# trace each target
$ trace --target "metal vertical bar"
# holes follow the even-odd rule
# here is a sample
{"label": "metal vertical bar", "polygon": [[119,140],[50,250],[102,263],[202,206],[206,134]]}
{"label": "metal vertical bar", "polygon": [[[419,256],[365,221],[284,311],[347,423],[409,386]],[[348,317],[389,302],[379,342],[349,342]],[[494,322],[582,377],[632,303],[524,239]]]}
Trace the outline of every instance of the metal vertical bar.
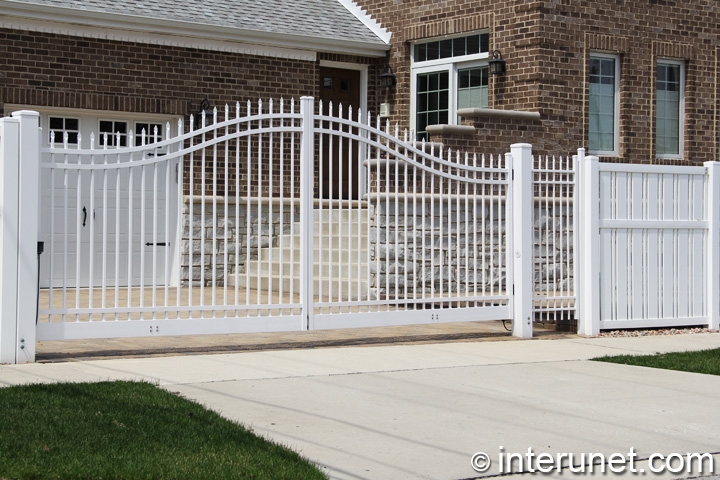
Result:
{"label": "metal vertical bar", "polygon": [[[236,307],[239,303],[239,276],[240,274],[239,269],[240,247],[241,243],[240,238],[240,210],[241,206],[240,199],[240,148],[241,144],[239,135],[237,134],[235,146],[235,236],[235,267],[234,271],[235,279],[235,298],[234,303]],[[236,133],[240,133],[240,104],[238,100],[235,109],[235,124]],[[236,309],[235,313],[237,316],[238,312]]]}
{"label": "metal vertical bar", "polygon": [[285,300],[285,284],[284,271],[286,257],[285,244],[285,165],[286,161],[285,148],[285,135],[284,133],[285,121],[283,117],[284,113],[284,101],[281,97],[278,110],[279,118],[278,117],[279,143],[279,150],[278,154],[279,162],[279,178],[280,184],[278,185],[279,197],[279,225],[278,230],[279,240],[278,244],[280,263],[279,270],[278,303],[291,303]]}
{"label": "metal vertical bar", "polygon": [[[256,304],[260,305],[262,303],[261,296],[261,268],[262,266],[260,250],[262,243],[262,235],[263,231],[262,218],[262,181],[263,177],[262,166],[262,133],[257,133],[257,153],[256,157],[258,174],[257,179],[257,235],[258,239],[257,244],[257,260],[256,262],[258,274],[256,280]],[[262,120],[260,117],[262,114],[262,100],[258,100],[258,114],[257,127],[258,131],[262,131]]]}
{"label": "metal vertical bar", "polygon": [[[164,162],[165,180],[165,229],[165,238],[167,247],[164,252],[164,273],[163,277],[164,295],[163,305],[165,308],[164,318],[168,320],[170,303],[169,300],[170,276],[170,269],[172,261],[169,257],[169,248],[171,244],[170,219],[171,211],[171,202],[172,194],[171,186],[172,164],[178,165],[176,160],[172,160]],[[170,130],[170,123],[167,121],[166,126],[165,140],[169,140],[171,135]],[[168,153],[170,150],[170,146],[168,146]],[[157,144],[158,139],[155,140]]]}
{"label": "metal vertical bar", "polygon": [[[252,220],[252,151],[251,147],[253,135],[248,134],[246,148],[247,179],[246,212],[246,247],[245,270],[245,295],[246,305],[250,305],[250,284],[251,244],[252,232],[251,228]],[[252,131],[251,114],[252,103],[248,99],[246,107],[246,125],[249,132]],[[246,308],[246,314],[249,314],[249,310]]]}
{"label": "metal vertical bar", "polygon": [[[133,264],[135,257],[133,254],[134,217],[134,185],[135,167],[129,167],[128,172],[128,237],[127,242],[128,246],[127,269],[128,274],[127,291],[127,307],[133,307],[132,294],[134,281],[133,276]],[[135,156],[131,153],[129,157],[129,163],[132,164]]]}
{"label": "metal vertical bar", "polygon": [[[427,272],[427,265],[426,224],[426,220],[428,196],[423,195],[421,208],[422,212],[421,241],[421,256],[422,260],[421,267],[421,299],[426,298],[426,290],[427,292],[426,282],[428,277]],[[420,187],[423,193],[427,187],[426,180],[426,170],[422,168]],[[421,144],[422,152],[424,155],[425,151],[425,141],[423,140]],[[423,155],[421,157],[424,166],[427,162],[427,158]],[[430,191],[429,202],[433,201],[432,196],[434,192]],[[427,308],[423,302],[422,307],[423,310]]]}
{"label": "metal vertical bar", "polygon": [[[140,286],[139,290],[140,298],[140,307],[145,307],[145,274],[146,270],[145,261],[146,255],[143,246],[144,239],[146,238],[146,184],[146,166],[144,163],[141,167],[141,185],[140,214],[141,218],[140,233],[140,241],[139,245],[140,251]],[[144,317],[144,313],[140,312],[140,317],[141,321]],[[142,154],[142,160],[145,160],[145,151]]]}
{"label": "metal vertical bar", "polygon": [[[195,176],[194,170],[195,158],[193,147],[195,136],[191,135],[189,139],[190,152],[189,161],[189,171],[188,180],[189,184],[188,191],[188,216],[189,220],[188,251],[189,260],[188,261],[188,307],[194,306],[193,294],[194,272],[193,266],[194,262],[194,230],[195,220],[194,216]],[[191,114],[190,119],[189,131],[194,133],[194,118]],[[191,308],[188,312],[188,318],[193,318],[193,313]],[[203,231],[201,226],[200,231]]]}
{"label": "metal vertical bar", "polygon": [[[223,235],[223,301],[222,306],[228,307],[228,282],[229,278],[228,261],[228,255],[229,253],[228,244],[230,240],[229,211],[229,195],[230,191],[229,178],[229,137],[230,133],[228,119],[229,121],[229,105],[225,103],[225,115],[224,119],[226,123],[225,129],[224,150],[224,212]],[[228,311],[226,307],[223,311],[223,317],[227,318]]]}
{"label": "metal vertical bar", "polygon": [[157,311],[155,307],[157,306],[157,261],[158,253],[157,240],[158,242],[157,233],[159,223],[158,218],[158,194],[159,190],[158,179],[158,164],[156,161],[153,165],[153,184],[152,201],[153,215],[152,238],[152,306],[153,308],[152,319],[155,320],[157,316]]}
{"label": "metal vertical bar", "polygon": [[[295,158],[295,141],[296,135],[293,128],[290,139],[290,156],[291,160],[290,167],[291,172],[290,179],[290,203],[291,207],[290,214],[290,238],[292,244],[290,250],[290,277],[289,294],[292,303],[295,303],[295,255],[296,251],[295,238],[295,221],[294,217],[296,205],[295,177],[295,169],[296,165]],[[290,126],[295,127],[295,101],[292,97],[290,108],[290,116],[291,114]]]}
{"label": "metal vertical bar", "polygon": [[[115,250],[114,254],[115,258],[114,293],[115,298],[114,305],[116,312],[114,316],[114,321],[119,321],[119,315],[117,310],[120,306],[119,294],[120,290],[120,241],[121,237],[120,232],[120,223],[121,183],[121,177],[124,170],[120,168],[121,162],[120,155],[116,156],[115,179]],[[129,278],[127,282],[131,282]]]}
{"label": "metal vertical bar", "polygon": [[[355,181],[358,191],[358,199],[356,223],[358,243],[356,251],[358,255],[356,259],[358,267],[358,273],[364,275],[366,272],[364,268],[360,268],[363,264],[361,258],[363,250],[365,246],[365,234],[367,230],[363,228],[361,215],[362,209],[362,177],[365,146],[362,141],[358,141],[358,148],[356,149],[357,177]],[[365,137],[365,132],[362,123],[362,111],[359,107],[357,113],[357,132],[359,137]],[[358,275],[357,290],[356,296],[357,300],[363,300],[362,290],[362,286],[367,280]]]}
{"label": "metal vertical bar", "polygon": [[[218,149],[217,145],[218,127],[218,123],[217,119],[218,115],[217,107],[213,108],[213,131],[212,166],[212,218],[211,222],[212,232],[212,244],[210,249],[211,257],[210,261],[211,265],[211,301],[210,303],[213,307],[217,305],[217,234],[218,224],[217,226],[218,214],[217,210],[218,202],[217,188],[218,180]],[[217,311],[213,308],[211,312],[211,318],[215,318]]]}
{"label": "metal vertical bar", "polygon": [[[472,255],[473,289],[472,293],[475,298],[478,294],[478,277],[477,273],[478,269],[478,247],[477,232],[478,228],[477,219],[478,214],[477,199],[478,174],[477,167],[477,154],[473,154],[472,164],[473,170],[472,201]],[[477,301],[472,304],[477,307]],[[468,235],[469,240],[470,235]]]}
{"label": "metal vertical bar", "polygon": [[[337,124],[338,140],[338,208],[337,215],[338,233],[336,236],[337,261],[336,262],[331,254],[330,267],[330,276],[332,277],[334,273],[332,267],[335,263],[337,267],[337,292],[336,299],[341,302],[343,299],[343,283],[342,279],[343,267],[343,208],[344,191],[343,186],[344,164],[345,160],[343,149],[344,144],[346,140],[343,136],[343,124],[341,120],[343,119],[343,107],[341,102],[338,106],[338,118],[339,120]],[[328,241],[333,242],[332,235]],[[331,219],[331,224],[334,223]]]}
{"label": "metal vertical bar", "polygon": [[[408,284],[409,286],[408,272],[409,268],[408,261],[408,238],[412,234],[408,219],[409,202],[408,197],[410,194],[408,180],[409,174],[408,163],[405,159],[408,154],[407,146],[408,140],[408,133],[406,129],[404,132],[403,145],[403,161],[403,179],[405,186],[404,192],[403,225],[404,232],[403,239],[403,298],[408,300],[409,292]],[[413,311],[416,306],[413,302],[412,307]],[[414,236],[412,236],[413,246],[414,244]]]}
{"label": "metal vertical bar", "polygon": [[[394,171],[395,180],[393,205],[394,209],[394,247],[393,249],[394,253],[393,257],[394,273],[395,303],[396,309],[400,298],[399,269],[400,254],[399,256],[399,230],[401,227],[399,220],[400,216],[399,214],[400,200],[399,196],[400,192],[400,162],[395,154]],[[396,124],[395,132],[393,142],[393,150],[398,151],[398,125]]]}
{"label": "metal vertical bar", "polygon": [[[368,198],[368,206],[366,214],[367,236],[367,246],[366,257],[368,268],[368,276],[370,273],[371,260],[370,243],[370,231],[369,227],[371,224],[372,216],[376,210],[376,206],[373,208],[372,197],[372,157],[372,148],[370,147],[368,141],[364,151],[365,152],[364,157],[367,162],[366,175]],[[366,122],[363,125],[364,132],[363,137],[367,136],[368,140],[371,140],[372,134],[370,130],[372,121],[370,112],[367,112]],[[367,298],[368,300],[372,299],[371,291],[372,285],[368,277],[368,285]],[[376,293],[377,291],[377,281],[376,283]]]}
{"label": "metal vertical bar", "polygon": [[[177,183],[177,205],[176,216],[177,220],[176,233],[177,244],[174,249],[175,253],[175,261],[177,276],[174,280],[176,281],[176,306],[181,307],[181,271],[182,267],[181,262],[182,254],[181,250],[182,240],[183,222],[182,218],[184,210],[183,208],[184,202],[183,196],[184,188],[184,164],[183,157],[178,157],[176,161]],[[182,137],[184,131],[183,126],[182,119],[178,119],[177,134],[178,139]],[[190,216],[188,224],[189,229],[191,232],[193,227],[192,220]],[[179,140],[176,143],[178,152],[183,147]],[[180,310],[178,307],[176,317],[180,319]]]}
{"label": "metal vertical bar", "polygon": [[[490,239],[490,244],[488,249],[490,260],[490,264],[489,268],[490,274],[488,279],[490,291],[490,295],[495,295],[502,292],[495,292],[495,242],[495,209],[499,209],[504,206],[507,207],[507,198],[503,198],[499,193],[502,192],[502,187],[497,182],[497,178],[491,175],[490,178],[494,180],[491,192],[497,192],[498,194],[494,200],[491,194],[489,205],[488,227]],[[490,159],[490,170],[495,170],[495,161],[491,154]],[[497,168],[501,168],[500,154],[498,155],[498,161]],[[507,162],[504,168],[508,168]]]}
{"label": "metal vertical bar", "polygon": [[[205,144],[206,138],[206,133],[204,130],[206,123],[206,115],[204,110],[201,115],[201,130],[202,128],[201,141],[202,146],[201,153],[201,174],[200,185],[201,191],[200,214],[201,216],[199,241],[200,245],[200,283],[199,287],[200,294],[199,303],[200,307],[205,305],[205,275],[206,265],[205,258],[206,222],[205,218],[206,202],[206,148]],[[205,318],[205,310],[203,309],[199,312],[201,318]]]}
{"label": "metal vertical bar", "polygon": [[[101,306],[103,313],[107,306],[106,298],[107,280],[107,255],[108,251],[107,240],[107,233],[108,229],[107,218],[108,210],[107,205],[108,199],[107,195],[108,183],[107,168],[103,169],[102,206],[102,222],[103,226],[102,231],[102,256],[101,269],[102,273],[101,278]],[[104,165],[108,165],[108,159],[106,154],[104,157]],[[101,321],[105,321],[105,315],[104,312],[101,316]]]}
{"label": "metal vertical bar", "polygon": [[300,260],[301,278],[300,285],[303,323],[300,330],[314,330],[313,283],[313,243],[312,218],[313,212],[314,134],[314,99],[310,97],[301,97],[301,103],[302,127],[300,169],[300,197],[301,207],[300,211],[301,225],[301,256]]}
{"label": "metal vertical bar", "polygon": [[[81,267],[81,248],[80,241],[82,237],[82,229],[83,227],[81,219],[83,205],[82,204],[82,170],[77,169],[76,190],[77,194],[76,199],[76,237],[75,241],[76,257],[76,263],[75,274],[76,278],[75,287],[75,308],[80,309],[80,289]],[[83,162],[79,154],[76,162],[79,165]],[[67,136],[66,134],[64,148],[67,149]],[[75,321],[79,321],[77,313],[75,314]]]}
{"label": "metal vertical bar", "polygon": [[[328,196],[327,222],[328,224],[327,240],[328,246],[327,248],[332,258],[333,250],[332,240],[334,231],[333,213],[334,215],[333,195],[334,165],[337,160],[334,156],[335,152],[335,136],[331,133],[328,134],[329,140],[329,151],[327,154],[330,159],[328,166],[329,184],[328,191],[323,193]],[[324,271],[326,264],[322,255],[320,261],[320,289],[321,293],[325,284],[324,278],[327,274],[327,301],[333,301],[332,265],[332,260],[327,261],[327,272]],[[334,115],[333,103],[330,101],[328,114],[330,118],[328,126],[331,131],[335,128],[335,122],[331,121]],[[321,244],[320,251],[322,251],[322,239],[324,235],[324,226],[321,224],[320,231]],[[340,150],[341,145],[338,145],[338,153]]]}
{"label": "metal vertical bar", "polygon": [[268,214],[268,235],[269,235],[267,264],[268,270],[268,286],[267,293],[268,303],[272,305],[273,287],[273,276],[274,274],[272,266],[273,250],[273,208],[273,196],[274,148],[273,120],[271,116],[273,112],[273,101],[271,98],[268,103],[268,149],[267,153],[268,161],[268,172],[267,176],[268,188],[268,200],[267,204]]}

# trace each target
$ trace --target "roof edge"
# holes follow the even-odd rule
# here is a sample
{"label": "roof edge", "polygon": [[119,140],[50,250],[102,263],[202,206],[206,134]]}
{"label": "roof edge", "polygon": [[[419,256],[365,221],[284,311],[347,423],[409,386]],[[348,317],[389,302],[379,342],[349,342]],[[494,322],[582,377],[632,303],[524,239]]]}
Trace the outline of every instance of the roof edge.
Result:
{"label": "roof edge", "polygon": [[[325,38],[267,32],[173,20],[168,20],[121,14],[110,14],[60,7],[48,6],[38,9],[38,5],[8,0],[0,0],[0,25],[25,25],[27,29],[87,37],[134,41],[142,43],[158,44],[157,37],[176,39],[171,43],[194,48],[217,50],[215,43],[226,45],[221,50],[226,50],[228,45],[245,45],[239,50],[251,50],[268,51],[269,55],[290,58],[323,52],[369,56],[376,57],[385,56],[389,46],[380,43],[360,42],[337,40],[330,42]],[[47,30],[52,24],[57,28]],[[186,33],[178,36],[178,30]],[[41,29],[36,24],[45,25]],[[254,45],[260,49],[252,49]]]}
{"label": "roof edge", "polygon": [[358,4],[358,3],[352,0],[336,0],[342,5],[360,21],[374,33],[384,42],[389,45],[392,35],[386,28],[383,28],[379,22],[367,13],[367,10],[362,9]]}

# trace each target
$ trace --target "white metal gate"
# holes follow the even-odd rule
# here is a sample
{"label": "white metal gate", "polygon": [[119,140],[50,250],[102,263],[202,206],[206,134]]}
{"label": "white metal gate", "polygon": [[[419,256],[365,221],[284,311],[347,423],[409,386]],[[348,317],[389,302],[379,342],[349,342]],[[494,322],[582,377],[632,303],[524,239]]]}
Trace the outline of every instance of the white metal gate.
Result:
{"label": "white metal gate", "polygon": [[[248,104],[191,120],[186,131],[181,122],[178,136],[157,142],[143,141],[140,146],[102,149],[52,145],[42,151],[43,205],[46,247],[42,257],[40,303],[37,339],[49,339],[294,330],[513,318],[512,224],[507,221],[513,208],[512,155],[470,156],[407,140],[411,136],[358,112],[337,110],[304,97],[298,106],[294,101]],[[344,179],[329,192],[323,191],[323,178],[329,174]]]}

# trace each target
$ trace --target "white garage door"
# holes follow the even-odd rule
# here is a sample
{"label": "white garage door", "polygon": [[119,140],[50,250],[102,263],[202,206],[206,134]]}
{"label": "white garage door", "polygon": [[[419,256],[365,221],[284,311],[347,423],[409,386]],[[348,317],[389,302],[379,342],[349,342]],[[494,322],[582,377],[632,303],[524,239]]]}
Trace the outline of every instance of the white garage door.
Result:
{"label": "white garage door", "polygon": [[[100,169],[84,170],[42,169],[42,186],[41,239],[45,241],[45,249],[40,258],[41,287],[68,287],[150,285],[165,285],[170,272],[177,222],[177,187],[175,170],[169,171],[166,161],[144,166],[122,167],[136,158],[100,155],[96,158],[52,158],[46,153],[43,162],[104,165]],[[165,126],[167,119],[153,118],[139,121],[115,117],[111,114],[80,115],[59,111],[40,114],[45,140],[48,146],[53,133],[56,146],[66,141],[70,147],[78,145],[83,149],[90,148],[91,136],[94,131],[93,147],[105,153],[111,152],[115,147],[125,147],[131,142],[136,145],[155,143],[166,135]],[[160,157],[165,152],[155,151],[150,156]]]}

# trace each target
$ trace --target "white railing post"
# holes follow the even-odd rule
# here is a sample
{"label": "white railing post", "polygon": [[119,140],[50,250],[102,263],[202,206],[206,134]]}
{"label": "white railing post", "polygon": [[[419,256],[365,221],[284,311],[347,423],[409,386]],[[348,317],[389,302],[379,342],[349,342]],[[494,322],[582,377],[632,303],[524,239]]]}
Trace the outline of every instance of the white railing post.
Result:
{"label": "white railing post", "polygon": [[0,346],[0,363],[19,363],[34,362],[36,331],[38,284],[38,260],[37,251],[40,199],[40,167],[40,133],[38,112],[20,111],[13,113],[12,118],[0,119],[0,238]]}
{"label": "white railing post", "polygon": [[19,213],[18,206],[19,130],[19,121],[14,118],[1,118],[0,123],[0,364],[15,364],[17,359],[17,303],[18,233]]}
{"label": "white railing post", "polygon": [[581,233],[581,241],[578,242],[579,250],[576,260],[578,264],[578,271],[582,272],[580,286],[577,296],[580,300],[580,304],[578,324],[578,334],[590,336],[598,335],[600,331],[600,257],[599,206],[599,158],[595,156],[585,157],[583,148],[577,152],[580,165],[581,176],[578,186],[581,190],[582,200],[582,210],[577,212],[582,216],[580,223]]}
{"label": "white railing post", "polygon": [[17,308],[19,350],[17,356],[17,363],[35,362],[37,309],[38,303],[38,271],[39,265],[38,250],[40,206],[40,152],[41,138],[38,112],[32,111],[16,111],[12,116],[19,119],[20,163],[18,170],[19,200],[20,212],[18,230],[18,272],[17,276],[18,292],[18,310]]}
{"label": "white railing post", "polygon": [[533,332],[534,265],[533,231],[534,227],[534,193],[532,147],[530,144],[512,144],[511,149],[513,183],[512,190],[512,248],[510,252],[513,258],[513,336],[524,338],[532,337]]}
{"label": "white railing post", "polygon": [[707,197],[705,201],[708,211],[707,265],[707,290],[705,294],[707,301],[708,328],[712,330],[720,330],[720,162],[705,162],[708,176],[708,188]]}
{"label": "white railing post", "polygon": [[582,191],[583,167],[585,160],[585,148],[579,148],[576,155],[573,156],[573,171],[575,172],[573,194],[573,271],[574,287],[573,291],[574,299],[574,315],[576,320],[581,318],[582,308],[582,300],[583,282],[581,257],[584,227],[583,216],[583,202],[585,198]]}
{"label": "white railing post", "polygon": [[303,321],[302,330],[314,330],[313,279],[313,237],[314,157],[314,97],[302,97],[300,106],[302,118],[302,129],[300,151],[300,299],[302,307],[302,315]]}

